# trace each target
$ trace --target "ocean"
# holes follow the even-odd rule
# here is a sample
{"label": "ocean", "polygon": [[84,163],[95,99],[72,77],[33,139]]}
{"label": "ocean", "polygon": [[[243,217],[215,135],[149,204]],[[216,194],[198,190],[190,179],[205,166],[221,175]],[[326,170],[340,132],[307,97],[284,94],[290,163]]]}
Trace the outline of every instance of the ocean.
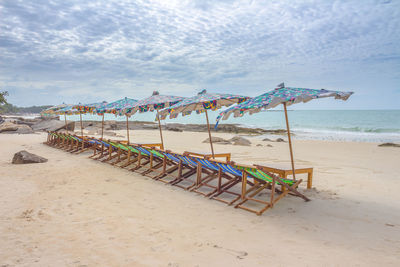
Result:
{"label": "ocean", "polygon": [[[305,140],[309,139],[343,141],[376,142],[400,142],[400,110],[289,110],[288,115],[291,130],[294,134],[293,138]],[[269,129],[286,129],[284,113],[280,110],[269,110],[251,115],[247,114],[239,118],[234,118],[232,114],[228,120],[223,120],[219,123],[234,123],[249,127]],[[192,115],[183,117],[180,116],[176,119],[167,119],[161,123],[187,123],[202,124],[206,123],[205,115],[192,113]],[[129,120],[154,121],[155,117],[155,113],[145,113],[141,114],[137,113]],[[101,116],[87,114],[82,116],[84,120],[101,120]],[[104,120],[125,120],[125,117],[116,117],[107,113]],[[218,112],[209,112],[210,123],[214,125]],[[79,120],[79,115],[68,116],[68,120]]]}

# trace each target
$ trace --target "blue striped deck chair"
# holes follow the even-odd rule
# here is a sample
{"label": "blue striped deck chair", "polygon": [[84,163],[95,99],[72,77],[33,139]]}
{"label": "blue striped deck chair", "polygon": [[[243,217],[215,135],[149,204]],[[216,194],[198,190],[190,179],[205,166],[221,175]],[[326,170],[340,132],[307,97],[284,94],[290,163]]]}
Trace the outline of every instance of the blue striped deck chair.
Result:
{"label": "blue striped deck chair", "polygon": [[[215,160],[213,162],[212,160],[199,158],[197,160],[201,168],[209,171],[208,175],[204,177],[198,176],[198,180],[195,187],[192,188],[191,191],[196,192],[203,195],[207,197],[213,198],[215,195],[215,199],[230,205],[234,202],[239,199],[239,194],[230,191],[229,189],[235,185],[240,182],[241,175],[238,179],[238,173],[235,172],[235,175],[226,172]],[[235,197],[232,199],[229,198],[225,199],[219,196],[225,192],[225,197],[232,195]],[[222,166],[224,166],[227,164],[221,162]]]}
{"label": "blue striped deck chair", "polygon": [[240,197],[240,189],[236,190],[238,192],[234,192],[233,187],[241,182],[242,175],[241,171],[233,167],[228,163],[219,161],[214,159],[197,159],[201,164],[203,168],[207,168],[215,173],[215,175],[211,176],[207,179],[203,179],[193,191],[199,193],[203,192],[205,186],[212,189],[214,189],[203,195],[210,197],[210,199],[214,199],[230,205],[237,201]]}
{"label": "blue striped deck chair", "polygon": [[168,150],[161,153],[164,155],[163,162],[162,170],[159,175],[155,177],[155,179],[169,184],[178,183],[183,179],[185,179],[190,176],[196,173],[198,167],[194,167],[187,161],[184,162],[180,156],[184,156],[177,153],[174,153]]}
{"label": "blue striped deck chair", "polygon": [[[93,155],[89,157],[95,160],[99,160],[110,154],[109,153],[110,145],[105,141],[100,139],[96,139],[95,144],[96,142],[95,147],[96,147],[93,152]],[[100,152],[98,156],[97,150],[99,150]]]}
{"label": "blue striped deck chair", "polygon": [[[297,180],[285,179],[271,173],[255,166],[251,166],[235,164],[232,167],[242,172],[242,190],[239,204],[235,204],[235,208],[240,208],[260,215],[268,209],[273,207],[275,203],[290,193],[294,195],[302,198],[306,201],[310,200],[296,189],[302,180]],[[253,178],[253,183],[248,183],[248,178]],[[280,185],[283,190],[278,190]],[[265,190],[267,194],[262,194]],[[249,189],[246,187],[250,185]]]}
{"label": "blue striped deck chair", "polygon": [[108,145],[107,148],[107,157],[104,159],[100,161],[104,162],[109,162],[119,156],[118,155],[119,148],[116,142],[111,140],[101,140],[99,141],[103,142]]}
{"label": "blue striped deck chair", "polygon": [[[198,179],[199,173],[202,170],[198,168],[198,163],[195,158],[187,155],[183,155],[175,153],[175,157],[179,159],[181,163],[181,170],[183,169],[187,169],[188,171],[184,174],[179,175],[179,171],[178,170],[178,175],[175,180],[176,181],[171,182],[171,185],[177,186],[186,190],[190,190],[193,186],[195,186]],[[197,177],[192,177],[195,173]]]}

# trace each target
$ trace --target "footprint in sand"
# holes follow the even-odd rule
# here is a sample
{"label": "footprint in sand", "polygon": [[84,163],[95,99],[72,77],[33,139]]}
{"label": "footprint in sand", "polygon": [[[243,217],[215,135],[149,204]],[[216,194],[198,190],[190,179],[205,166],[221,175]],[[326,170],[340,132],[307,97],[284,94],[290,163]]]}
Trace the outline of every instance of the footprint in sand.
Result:
{"label": "footprint in sand", "polygon": [[34,210],[33,209],[29,209],[27,210],[26,210],[23,212],[22,213],[19,217],[18,215],[18,218],[23,219],[25,219],[27,221],[32,221],[34,220],[33,215]]}
{"label": "footprint in sand", "polygon": [[51,220],[51,216],[50,215],[46,213],[41,210],[39,210],[37,214],[37,217],[42,220],[50,221]]}
{"label": "footprint in sand", "polygon": [[[224,250],[230,254],[236,256],[236,258],[241,259],[243,259],[249,254],[245,251],[239,251],[227,248],[222,247],[217,245],[213,245],[212,247]],[[207,245],[210,245],[208,242]]]}

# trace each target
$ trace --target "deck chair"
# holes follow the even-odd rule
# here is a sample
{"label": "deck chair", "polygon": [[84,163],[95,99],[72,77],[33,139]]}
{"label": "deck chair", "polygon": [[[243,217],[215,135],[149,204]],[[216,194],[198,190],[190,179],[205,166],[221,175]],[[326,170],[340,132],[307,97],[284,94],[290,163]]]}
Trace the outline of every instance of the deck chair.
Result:
{"label": "deck chair", "polygon": [[132,146],[140,152],[138,155],[136,166],[135,165],[134,171],[140,172],[143,175],[153,178],[158,175],[150,175],[155,173],[156,172],[157,174],[161,173],[156,171],[163,167],[164,155],[157,150],[153,147],[147,147],[139,145],[133,144]]}
{"label": "deck chair", "polygon": [[68,150],[67,148],[67,151],[71,153],[78,154],[82,153],[91,149],[95,146],[96,142],[96,138],[85,136],[84,137],[75,135],[71,135],[70,137],[72,140],[72,142]]}
{"label": "deck chair", "polygon": [[186,163],[186,165],[180,156],[183,156],[168,150],[162,152],[163,156],[164,154],[163,161],[162,170],[160,174],[155,177],[155,179],[169,184],[173,184],[177,185],[185,179],[191,176],[197,172],[197,167]]}
{"label": "deck chair", "polygon": [[[302,198],[306,201],[310,200],[296,189],[303,180],[298,180],[284,179],[278,176],[263,170],[262,167],[257,168],[256,166],[249,166],[232,163],[232,168],[242,172],[242,179],[241,183],[242,187],[239,203],[235,205],[235,208],[240,208],[260,215],[269,208],[273,208],[276,202],[286,196],[289,192],[294,195]],[[262,196],[261,191],[268,190],[270,194],[269,198]],[[253,179],[253,183],[248,182],[249,177]],[[252,202],[254,205],[245,205],[245,203],[250,204],[247,202]],[[281,185],[282,190],[277,189]],[[251,185],[249,188],[246,186]]]}
{"label": "deck chair", "polygon": [[110,144],[109,144],[105,141],[100,139],[96,139],[95,143],[92,148],[93,148],[93,154],[88,157],[95,160],[99,160],[109,155],[109,150]]}
{"label": "deck chair", "polygon": [[[229,190],[230,188],[234,186],[241,181],[241,175],[237,172],[233,172],[227,167],[227,163],[214,160],[197,158],[200,168],[207,169],[211,172],[203,178],[199,172],[197,177],[198,179],[195,186],[190,191],[196,192],[205,196],[210,197],[230,205],[240,198],[240,194]],[[224,193],[235,197],[232,199],[226,199],[218,197]]]}

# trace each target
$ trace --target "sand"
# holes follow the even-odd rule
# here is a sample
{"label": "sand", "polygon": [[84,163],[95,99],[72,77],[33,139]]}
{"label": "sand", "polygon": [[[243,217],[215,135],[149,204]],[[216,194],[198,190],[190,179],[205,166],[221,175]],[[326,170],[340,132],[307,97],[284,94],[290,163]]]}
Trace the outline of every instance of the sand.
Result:
{"label": "sand", "polygon": [[[400,148],[380,147],[373,143],[361,143],[295,140],[294,145],[297,166],[314,166],[314,190],[301,189],[313,201],[307,202],[292,196],[286,197],[261,216],[241,210],[187,191],[155,181],[137,174],[89,159],[87,154],[75,155],[41,144],[47,137],[43,134],[16,135],[0,134],[0,266],[400,266]],[[289,166],[289,155],[287,143],[267,142],[253,136],[251,147],[227,145],[214,145],[217,152],[232,152],[234,161],[246,163],[260,163],[275,166]],[[207,137],[206,133],[164,132],[167,148],[181,152],[187,149],[208,151],[208,145],[201,142]],[[12,165],[11,160],[14,153],[24,149],[49,159],[46,164]],[[133,131],[130,140],[144,142],[155,142],[159,140],[157,131]],[[228,134],[215,134],[227,138],[233,136]]]}

